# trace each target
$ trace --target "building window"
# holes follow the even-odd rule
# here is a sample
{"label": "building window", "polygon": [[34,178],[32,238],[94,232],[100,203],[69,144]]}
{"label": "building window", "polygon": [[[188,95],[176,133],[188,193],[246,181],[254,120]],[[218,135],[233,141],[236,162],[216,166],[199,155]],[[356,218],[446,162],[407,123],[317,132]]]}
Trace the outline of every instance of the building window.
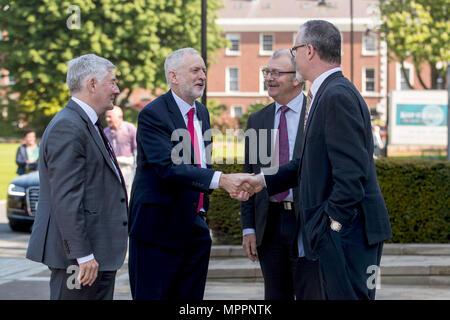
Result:
{"label": "building window", "polygon": [[375,92],[375,82],[376,84],[375,69],[373,68],[366,68],[364,69],[363,80],[364,87],[363,88],[363,92]]}
{"label": "building window", "polygon": [[365,55],[376,55],[377,51],[377,46],[376,48],[377,42],[377,37],[375,33],[370,32],[366,34],[364,34],[363,39],[362,54]]}
{"label": "building window", "polygon": [[260,34],[260,55],[272,55],[273,51],[274,39],[274,35],[272,34]]}
{"label": "building window", "polygon": [[226,49],[226,55],[240,55],[240,34],[227,34],[226,37],[229,42],[230,40],[230,44]]}
{"label": "building window", "polygon": [[243,112],[243,111],[241,106],[231,106],[231,111],[230,109],[231,117],[238,117],[242,116]]}
{"label": "building window", "polygon": [[405,76],[401,69],[401,64],[397,63],[396,73],[397,75],[397,90],[410,90],[410,89],[407,83],[407,79],[408,79],[412,87],[415,84],[413,83],[414,77],[414,71],[413,67],[410,63],[404,62],[404,67],[406,75],[406,79]]}
{"label": "building window", "polygon": [[227,82],[228,87],[226,91],[235,91],[233,92],[239,91],[239,70],[240,69],[236,68],[231,67],[233,68],[229,68],[227,74],[228,77]]}

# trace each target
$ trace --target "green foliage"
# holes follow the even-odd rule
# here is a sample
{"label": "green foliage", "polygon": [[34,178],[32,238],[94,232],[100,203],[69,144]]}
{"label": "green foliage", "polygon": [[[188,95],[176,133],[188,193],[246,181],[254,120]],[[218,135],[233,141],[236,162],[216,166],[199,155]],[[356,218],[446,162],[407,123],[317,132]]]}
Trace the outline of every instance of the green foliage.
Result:
{"label": "green foliage", "polygon": [[[8,88],[9,92],[19,92],[18,107],[20,112],[30,115],[37,111],[46,116],[53,115],[64,106],[68,96],[65,80],[68,61],[83,54],[94,53],[110,60],[118,67],[119,88],[123,91],[127,89],[144,88],[152,90],[167,87],[163,68],[165,57],[174,50],[184,47],[193,47],[200,51],[201,11],[201,0],[135,0],[131,1],[115,0],[16,0],[0,6],[0,30],[6,31],[7,35],[0,43],[0,65],[8,71],[17,83]],[[226,40],[221,36],[222,32],[214,21],[221,0],[208,0],[208,51],[212,52],[218,48],[226,47]],[[127,103],[126,98],[121,103],[122,107]],[[79,6],[79,16],[76,10],[74,6]],[[77,30],[77,18],[80,23]]]}
{"label": "green foliage", "polygon": [[221,104],[218,100],[214,99],[209,99],[211,100],[207,100],[207,106],[210,116],[211,127],[217,129],[223,132],[226,128],[222,122],[218,120],[219,118],[223,113],[223,112],[227,110],[227,106],[225,104]]}
{"label": "green foliage", "polygon": [[[215,244],[239,244],[242,242],[240,212],[240,202],[230,198],[227,192],[221,189],[217,189],[210,195],[210,204],[207,219],[208,224],[213,233]],[[242,172],[242,165],[236,164],[230,164],[228,165],[213,165],[214,169],[222,171],[224,173],[231,173]]]}
{"label": "green foliage", "polygon": [[250,105],[246,113],[242,114],[239,118],[239,127],[243,129],[245,129],[246,128],[249,115],[255,112],[260,110],[267,105],[266,103],[257,101]]}
{"label": "green foliage", "polygon": [[[380,8],[383,25],[383,37],[387,42],[391,58],[398,61],[402,64],[408,59],[411,58],[417,75],[422,86],[428,90],[421,77],[420,66],[426,63],[431,67],[431,80],[432,88],[436,89],[437,83],[437,79],[440,75],[445,80],[446,76],[447,61],[450,61],[450,35],[449,4],[449,0],[400,0],[396,1],[388,0],[380,0]],[[442,69],[438,70],[435,65],[439,62],[443,63]]]}
{"label": "green foliage", "polygon": [[389,242],[402,243],[450,243],[450,163],[444,161],[397,159],[387,159],[378,159],[376,163],[379,183],[388,209],[394,237]]}
{"label": "green foliage", "polygon": [[[376,167],[379,182],[388,210],[394,237],[387,242],[402,243],[450,243],[450,163],[444,161],[408,159],[397,159],[383,158],[376,160]],[[232,199],[222,190],[215,190],[212,195],[208,217],[209,225],[212,230],[217,243],[240,244],[242,240],[239,202]],[[215,165],[215,169],[227,173],[242,172],[242,165],[225,165]]]}

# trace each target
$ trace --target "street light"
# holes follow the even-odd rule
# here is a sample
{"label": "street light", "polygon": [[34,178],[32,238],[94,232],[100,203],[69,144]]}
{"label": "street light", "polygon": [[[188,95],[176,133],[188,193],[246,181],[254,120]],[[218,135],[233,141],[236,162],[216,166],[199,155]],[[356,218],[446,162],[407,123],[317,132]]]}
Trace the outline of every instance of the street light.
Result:
{"label": "street light", "polygon": [[[351,81],[353,84],[354,78],[354,49],[353,51],[354,45],[354,40],[353,19],[353,0],[350,0],[350,42],[351,46],[350,57],[351,62],[350,67],[350,75]],[[325,7],[329,6],[326,0],[318,0],[317,5],[317,6],[321,7]]]}
{"label": "street light", "polygon": [[[202,0],[201,3],[201,54],[203,59],[206,66],[208,65],[207,62],[207,0]],[[202,102],[206,107],[207,101],[207,84],[205,81],[205,86],[202,98]]]}

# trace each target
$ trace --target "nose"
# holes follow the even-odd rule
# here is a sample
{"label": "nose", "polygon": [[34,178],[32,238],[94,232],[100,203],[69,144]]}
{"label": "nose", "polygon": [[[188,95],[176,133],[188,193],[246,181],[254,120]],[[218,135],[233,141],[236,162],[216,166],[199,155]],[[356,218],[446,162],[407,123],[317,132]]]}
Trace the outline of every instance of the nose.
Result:
{"label": "nose", "polygon": [[120,95],[120,90],[117,84],[115,84],[114,89],[114,94],[118,95],[119,93]]}

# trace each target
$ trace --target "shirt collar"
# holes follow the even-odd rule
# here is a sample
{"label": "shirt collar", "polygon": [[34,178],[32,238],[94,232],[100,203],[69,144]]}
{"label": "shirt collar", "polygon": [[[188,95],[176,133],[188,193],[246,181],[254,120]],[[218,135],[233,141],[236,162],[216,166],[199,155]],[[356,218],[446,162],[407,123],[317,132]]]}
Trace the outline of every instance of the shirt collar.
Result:
{"label": "shirt collar", "polygon": [[76,102],[87,115],[93,124],[94,124],[94,126],[98,119],[98,115],[97,114],[92,107],[87,104],[79,99],[72,96],[71,99]]}
{"label": "shirt collar", "polygon": [[[287,105],[289,108],[291,110],[295,112],[300,112],[303,102],[303,96],[302,91],[300,94],[290,101]],[[281,107],[282,105],[279,103],[275,101],[275,107],[276,105],[275,112],[276,113],[277,113]]]}
{"label": "shirt collar", "polygon": [[194,108],[195,109],[194,114],[196,110],[195,102],[195,100],[192,106],[190,105],[178,96],[177,96],[173,90],[171,90],[172,94],[179,109],[183,116],[184,117],[188,113],[190,109]]}
{"label": "shirt collar", "polygon": [[336,72],[341,71],[341,67],[337,67],[326,71],[320,75],[320,76],[315,79],[310,88],[311,94],[312,94],[314,98],[316,94],[321,85],[325,80],[327,77]]}

